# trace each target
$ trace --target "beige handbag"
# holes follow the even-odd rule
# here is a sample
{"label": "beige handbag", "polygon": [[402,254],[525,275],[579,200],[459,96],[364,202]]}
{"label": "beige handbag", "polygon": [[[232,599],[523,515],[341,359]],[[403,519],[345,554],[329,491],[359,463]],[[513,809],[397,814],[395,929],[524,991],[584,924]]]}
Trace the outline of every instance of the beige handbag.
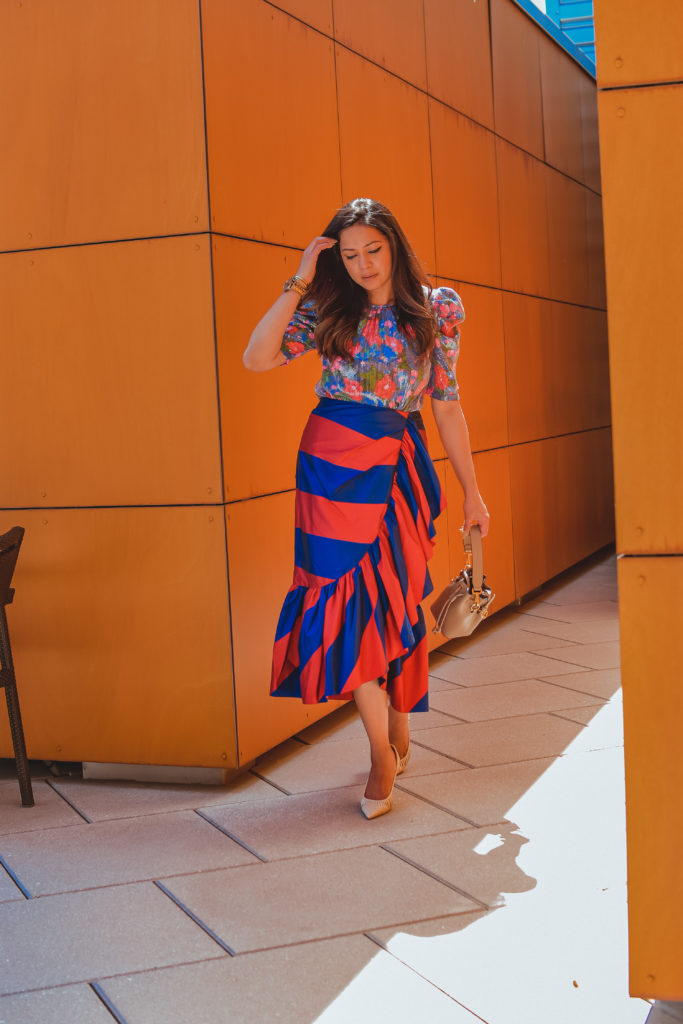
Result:
{"label": "beige handbag", "polygon": [[434,633],[442,632],[448,639],[470,635],[476,627],[488,614],[489,607],[495,596],[485,582],[480,526],[476,524],[471,527],[469,534],[463,534],[463,543],[467,558],[467,564],[431,605],[431,610],[435,620]]}

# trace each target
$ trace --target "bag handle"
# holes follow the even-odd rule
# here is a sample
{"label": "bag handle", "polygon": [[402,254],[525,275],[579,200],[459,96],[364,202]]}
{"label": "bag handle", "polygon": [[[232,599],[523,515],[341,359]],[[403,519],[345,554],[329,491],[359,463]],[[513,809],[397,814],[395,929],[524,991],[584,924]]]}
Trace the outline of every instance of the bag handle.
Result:
{"label": "bag handle", "polygon": [[465,552],[467,556],[467,567],[472,569],[472,589],[477,604],[479,604],[479,596],[483,587],[483,555],[481,537],[481,529],[479,524],[472,524],[468,533],[463,533],[463,543]]}

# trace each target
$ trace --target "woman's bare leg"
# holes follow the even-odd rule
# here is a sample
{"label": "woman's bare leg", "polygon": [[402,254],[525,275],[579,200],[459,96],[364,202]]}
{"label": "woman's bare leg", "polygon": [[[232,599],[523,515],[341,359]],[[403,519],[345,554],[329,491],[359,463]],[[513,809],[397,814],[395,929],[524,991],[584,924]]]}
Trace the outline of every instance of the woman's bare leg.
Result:
{"label": "woman's bare leg", "polygon": [[377,680],[373,680],[358,687],[352,692],[370,743],[371,769],[364,795],[369,799],[380,800],[388,796],[391,791],[396,771],[396,759],[390,745],[389,736],[389,715],[386,692],[381,689]]}
{"label": "woman's bare leg", "polygon": [[388,730],[389,740],[397,749],[400,757],[404,758],[408,750],[410,738],[410,733],[409,714],[396,711],[390,704],[388,710]]}

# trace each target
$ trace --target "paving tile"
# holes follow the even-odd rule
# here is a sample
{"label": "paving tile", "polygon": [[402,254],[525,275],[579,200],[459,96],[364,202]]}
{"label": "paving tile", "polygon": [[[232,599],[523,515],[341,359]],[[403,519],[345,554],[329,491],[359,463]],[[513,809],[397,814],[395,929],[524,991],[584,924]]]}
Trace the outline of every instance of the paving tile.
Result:
{"label": "paving tile", "polygon": [[553,712],[556,716],[585,726],[591,723],[595,717],[606,705],[604,704],[591,705],[586,707],[555,711]]}
{"label": "paving tile", "polygon": [[621,677],[619,668],[598,670],[590,670],[585,668],[580,671],[559,677],[555,676],[550,677],[544,676],[539,677],[544,681],[581,692],[605,699],[610,699],[621,691]]}
{"label": "paving tile", "polygon": [[546,618],[557,621],[572,622],[592,622],[598,620],[606,620],[619,621],[619,610],[617,601],[594,601],[576,604],[551,604],[535,598],[521,606],[516,613],[520,616],[527,616],[535,618]]}
{"label": "paving tile", "polygon": [[[365,738],[366,734],[360,717],[354,706],[352,713],[338,719],[336,713],[326,717],[297,734],[297,739],[309,744],[313,744],[321,742],[336,742],[341,740]],[[410,728],[412,733],[446,724],[448,724],[448,719],[437,711],[431,710],[426,712],[417,712],[410,715]]]}
{"label": "paving tile", "polygon": [[554,646],[552,637],[531,634],[519,620],[519,616],[506,611],[485,623],[469,636],[449,641],[439,650],[463,658],[473,658],[499,654],[522,653]]}
{"label": "paving tile", "polygon": [[602,601],[618,601],[618,588],[616,582],[597,582],[578,580],[553,587],[544,588],[542,597],[546,603],[561,605],[575,604]]}
{"label": "paving tile", "polygon": [[522,631],[529,631],[533,635],[542,634],[549,640],[554,637],[575,643],[590,644],[619,640],[619,623],[618,618],[611,619],[604,618],[592,621],[564,623],[538,617],[533,621],[531,616],[527,616],[522,626]]}
{"label": "paving tile", "polygon": [[349,933],[399,922],[423,919],[441,914],[472,910],[472,902],[378,847],[364,847],[239,868],[205,875],[182,876],[165,883],[171,892],[238,953]]}
{"label": "paving tile", "polygon": [[[429,658],[429,673],[431,678],[433,675],[433,669],[443,664],[449,664],[453,656],[446,653],[443,646],[430,653]],[[457,686],[457,683],[451,682],[450,685]],[[445,644],[450,641],[444,641]]]}
{"label": "paving tile", "polygon": [[657,1000],[653,1006],[647,1018],[646,1024],[676,1024],[676,1022],[683,1022],[683,1002],[670,1002]]}
{"label": "paving tile", "polygon": [[[620,663],[620,647],[618,642],[606,642],[604,643],[589,643],[577,645],[571,648],[559,647],[546,651],[547,656],[577,665],[581,665],[588,668],[601,669],[618,668]],[[535,675],[549,675],[554,673],[546,672],[540,672]]]}
{"label": "paving tile", "polygon": [[[462,687],[452,681],[440,678],[434,675],[429,675],[428,680],[430,703],[432,694],[445,691],[450,692],[457,689],[462,689]],[[444,655],[444,659],[448,658],[450,663],[452,659],[449,655]]]}
{"label": "paving tile", "polygon": [[[280,786],[289,793],[302,793],[361,785],[365,786],[370,766],[369,746],[366,738],[305,746],[296,741],[288,741],[257,760],[254,770],[268,780]],[[444,771],[452,771],[455,767],[452,761],[442,756],[415,746],[411,754],[410,771],[412,775]],[[435,731],[430,729],[421,735]]]}
{"label": "paving tile", "polygon": [[268,860],[272,860],[382,843],[392,838],[432,834],[469,826],[465,823],[407,793],[395,792],[393,812],[368,821],[363,817],[359,806],[364,786],[291,796],[279,801],[260,803],[251,807],[212,808],[203,813]]}
{"label": "paving tile", "polygon": [[455,776],[441,775],[432,775],[415,778],[401,777],[399,784],[401,789],[415,794],[478,825],[496,824],[505,820],[510,810],[517,802],[542,776],[553,763],[554,758],[540,758],[532,760],[472,769],[459,773]]}
{"label": "paving tile", "polygon": [[433,703],[440,710],[468,722],[522,715],[596,704],[595,696],[580,693],[534,679],[501,683],[436,694]]}
{"label": "paving tile", "polygon": [[403,929],[384,929],[371,932],[395,957],[465,1005],[484,1021],[510,1024],[645,1024],[650,1007],[644,1000],[628,997],[625,911],[622,915],[606,893],[596,906],[581,904],[557,926],[557,906],[541,907],[526,911],[526,921],[521,908],[535,898],[535,892],[512,897],[513,905],[478,914],[449,917],[415,924]]}
{"label": "paving tile", "polygon": [[33,896],[160,878],[178,873],[223,868],[253,862],[255,858],[192,811],[90,824],[62,829],[52,829],[39,833],[24,833],[8,837],[3,842],[2,849],[7,863]]}
{"label": "paving tile", "polygon": [[595,563],[588,569],[586,575],[593,576],[599,576],[606,575],[612,578],[616,578],[617,574],[617,556],[615,551],[601,559],[596,559]]}
{"label": "paving tile", "polygon": [[547,714],[534,714],[523,716],[460,724],[431,730],[413,744],[426,744],[434,751],[445,754],[473,766],[500,764],[561,754],[581,731],[581,726]]}
{"label": "paving tile", "polygon": [[55,787],[62,793],[92,821],[96,821],[191,809],[214,805],[222,805],[262,799],[271,799],[278,794],[271,786],[247,772],[226,786],[203,786],[155,784],[116,781],[72,780],[55,780]]}
{"label": "paving tile", "polygon": [[[503,655],[494,655],[465,659],[453,657],[430,668],[430,674],[457,683],[462,686],[476,686],[508,681],[569,673],[575,670],[580,663],[576,662],[572,668],[563,659],[551,658],[533,653],[512,653]],[[569,654],[580,650],[579,645],[571,645],[564,649]],[[556,646],[552,651],[557,652]]]}
{"label": "paving tile", "polygon": [[0,836],[16,832],[25,832],[52,828],[82,823],[82,818],[44,781],[32,781],[32,786],[35,803],[30,809],[21,805],[19,789],[16,781],[0,781]]}
{"label": "paving tile", "polygon": [[23,994],[0,997],[0,1021],[4,1024],[112,1024],[113,1018],[90,986],[83,983]]}
{"label": "paving tile", "polygon": [[[25,898],[21,891],[15,884],[10,876],[0,864],[0,903],[14,901],[23,901]],[[3,1017],[0,1014],[0,1023]]]}
{"label": "paving tile", "polygon": [[0,936],[12,935],[12,946],[3,952],[7,970],[0,977],[0,993],[6,994],[59,985],[110,975],[227,955],[212,939],[151,882],[51,896],[0,905]]}
{"label": "paving tile", "polygon": [[623,705],[617,701],[609,703],[599,710],[587,724],[584,729],[573,744],[570,753],[576,753],[583,751],[595,751],[613,747],[623,747],[624,742],[623,721]]}
{"label": "paving tile", "polygon": [[434,1024],[475,1024],[476,1018],[361,934],[342,938],[316,941],[297,946],[247,954],[226,960],[168,968],[145,974],[104,980],[102,986],[129,1024],[148,1024],[154,1020],[168,1024],[225,1024],[227,1019],[244,1024],[278,1021],[288,1024],[346,1024],[350,1022],[404,1020],[406,1006],[420,1007],[420,1016]]}
{"label": "paving tile", "polygon": [[573,566],[548,581],[544,585],[544,589],[554,590],[582,584],[587,585],[608,582],[617,583],[617,562],[616,554],[610,562],[597,563],[593,565],[586,564]]}
{"label": "paving tile", "polygon": [[495,831],[484,828],[389,842],[388,848],[491,908],[505,904],[504,894],[526,892],[534,888],[536,881],[524,872],[516,863],[521,847],[529,840],[519,832],[514,824],[496,826]]}

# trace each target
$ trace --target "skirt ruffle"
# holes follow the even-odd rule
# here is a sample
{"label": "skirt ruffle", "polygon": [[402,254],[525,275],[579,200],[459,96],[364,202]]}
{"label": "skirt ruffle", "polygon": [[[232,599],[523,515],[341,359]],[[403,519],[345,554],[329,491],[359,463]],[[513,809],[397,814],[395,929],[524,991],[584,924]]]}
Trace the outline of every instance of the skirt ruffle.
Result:
{"label": "skirt ruffle", "polygon": [[433,553],[435,531],[433,521],[445,507],[440,485],[427,450],[421,416],[350,402],[324,398],[311,415],[303,436],[297,466],[295,571],[293,584],[286,596],[276,632],[270,694],[299,698],[306,704],[350,698],[355,687],[375,678],[388,690],[393,708],[403,712],[428,710],[426,625],[420,603],[433,589],[426,563]]}

